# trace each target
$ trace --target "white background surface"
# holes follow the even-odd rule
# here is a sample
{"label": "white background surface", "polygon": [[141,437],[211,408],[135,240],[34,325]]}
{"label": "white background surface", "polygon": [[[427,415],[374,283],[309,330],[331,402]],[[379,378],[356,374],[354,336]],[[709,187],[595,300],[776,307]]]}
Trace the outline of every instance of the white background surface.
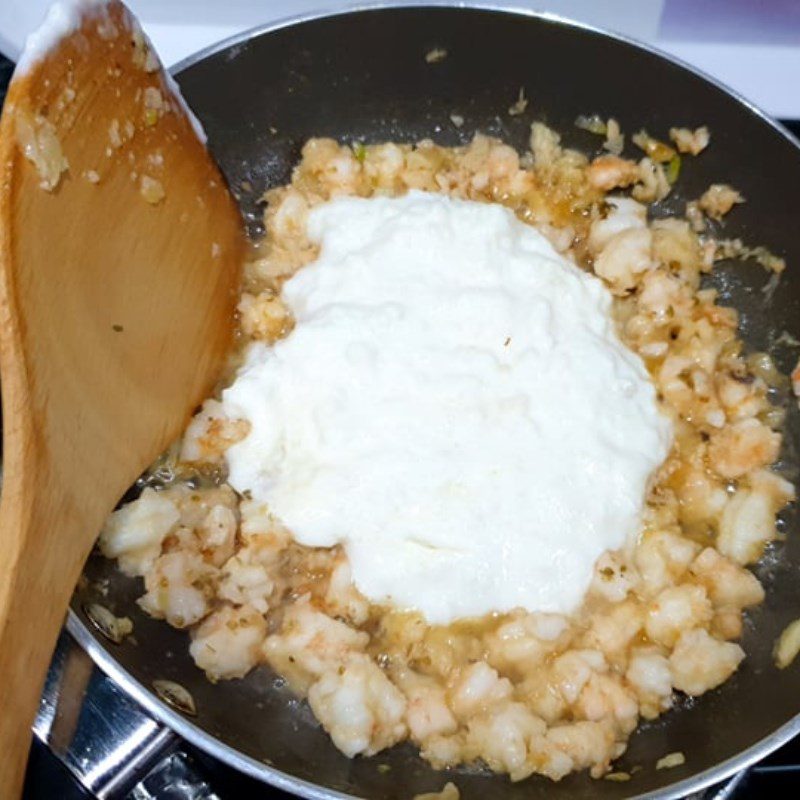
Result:
{"label": "white background surface", "polygon": [[[685,60],[717,78],[774,116],[800,118],[800,30],[795,32],[794,43],[770,44],[768,31],[759,36],[757,21],[779,13],[769,0],[738,0],[736,10],[724,0],[695,0],[695,7],[736,16],[741,34],[736,42],[724,43],[703,40],[696,30],[684,40],[660,38],[659,31],[665,6],[692,6],[680,0],[484,0],[484,4],[493,4],[549,11],[628,35],[650,43]],[[126,0],[128,4],[141,19],[165,63],[171,64],[207,45],[251,27],[294,15],[366,4],[344,0]],[[17,56],[27,35],[42,19],[50,0],[0,0],[0,50],[13,59]],[[749,7],[750,14],[741,12],[742,6]]]}

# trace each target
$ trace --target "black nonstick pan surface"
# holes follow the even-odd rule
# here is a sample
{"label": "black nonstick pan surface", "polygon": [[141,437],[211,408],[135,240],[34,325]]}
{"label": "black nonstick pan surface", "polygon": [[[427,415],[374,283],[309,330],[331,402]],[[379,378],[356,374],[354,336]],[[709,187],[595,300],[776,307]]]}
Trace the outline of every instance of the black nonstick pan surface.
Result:
{"label": "black nonstick pan surface", "polygon": [[[628,135],[642,128],[664,138],[670,126],[710,126],[713,144],[698,159],[685,158],[678,188],[655,213],[682,213],[685,199],[697,197],[713,182],[732,182],[748,200],[726,217],[725,234],[766,246],[787,259],[788,267],[770,301],[761,290],[769,276],[753,263],[724,263],[711,280],[742,313],[742,334],[749,347],[771,351],[784,371],[792,368],[799,352],[777,341],[784,330],[800,339],[800,150],[798,144],[746,103],[696,73],[649,50],[605,34],[548,17],[451,6],[372,9],[313,18],[243,35],[184,62],[175,73],[185,96],[205,126],[211,148],[239,199],[252,234],[259,233],[263,189],[285,183],[307,137],[328,136],[344,141],[411,141],[429,137],[447,146],[468,141],[476,131],[495,135],[524,151],[532,120],[542,120],[562,132],[564,144],[593,153],[600,139],[573,127],[578,114],[614,116]],[[800,665],[779,672],[773,665],[772,647],[783,628],[800,614],[800,531],[793,507],[783,517],[786,540],[775,545],[757,571],[768,589],[765,603],[749,615],[742,644],[749,656],[735,676],[723,686],[643,727],[634,735],[618,769],[642,766],[628,783],[596,781],[580,773],[555,784],[536,777],[517,784],[472,768],[437,774],[406,744],[368,759],[349,760],[339,753],[305,707],[263,666],[242,680],[212,685],[191,662],[186,635],[142,614],[134,603],[142,588],[98,555],[87,564],[87,586],[76,594],[69,626],[103,667],[128,691],[183,736],[237,768],[305,797],[362,797],[404,800],[453,780],[467,799],[618,798],[657,792],[664,797],[682,795],[716,781],[781,744],[800,728]],[[94,633],[81,608],[94,600],[134,619],[136,640],[114,646]],[[156,677],[178,681],[194,695],[198,715],[189,719],[168,708],[148,688]],[[800,426],[794,402],[786,428],[785,467],[790,478]],[[656,771],[655,760],[672,751],[683,751],[687,762],[679,768]],[[507,112],[523,86],[529,103],[525,113],[511,117]],[[424,56],[434,47],[448,51],[442,62],[428,63]],[[92,595],[99,579],[109,580],[108,596]],[[449,117],[463,115],[464,125],[457,129]]]}

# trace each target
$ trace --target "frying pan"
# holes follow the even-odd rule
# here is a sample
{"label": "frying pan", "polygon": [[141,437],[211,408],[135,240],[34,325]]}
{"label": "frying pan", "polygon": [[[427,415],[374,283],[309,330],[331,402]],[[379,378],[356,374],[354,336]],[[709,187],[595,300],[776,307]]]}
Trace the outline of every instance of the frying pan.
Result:
{"label": "frying pan", "polygon": [[[447,6],[377,7],[291,21],[238,36],[181,63],[175,71],[183,92],[207,130],[210,147],[235,191],[252,234],[261,232],[259,198],[265,188],[285,183],[307,137],[328,136],[345,141],[415,141],[427,136],[449,146],[469,141],[476,130],[497,136],[521,150],[526,147],[531,120],[541,119],[562,133],[564,144],[594,152],[600,140],[572,126],[578,114],[614,116],[629,135],[642,127],[663,138],[671,125],[710,126],[713,144],[698,159],[685,158],[678,188],[654,213],[682,213],[684,200],[696,197],[712,182],[732,182],[748,200],[729,215],[725,234],[764,244],[785,257],[789,266],[771,300],[761,290],[769,276],[751,263],[725,263],[710,280],[742,314],[742,334],[749,347],[771,351],[784,371],[791,368],[799,353],[777,341],[784,330],[800,338],[800,206],[800,150],[797,142],[750,105],[688,67],[624,39],[550,16],[483,8]],[[586,774],[571,775],[557,784],[536,777],[517,784],[471,767],[437,774],[406,744],[369,759],[348,760],[336,750],[307,709],[266,666],[242,679],[212,686],[190,660],[186,635],[142,614],[134,602],[142,588],[98,555],[89,560],[84,585],[75,595],[68,628],[122,689],[182,736],[237,769],[307,798],[408,798],[454,779],[465,798],[618,798],[626,795],[677,797],[710,785],[770,752],[800,730],[800,665],[779,672],[770,653],[780,631],[800,613],[800,535],[796,510],[790,509],[781,520],[787,539],[773,547],[756,571],[768,589],[765,603],[749,615],[742,643],[749,657],[726,685],[639,728],[618,768],[642,767],[628,783],[590,780]],[[96,601],[134,620],[135,639],[113,646],[88,623],[83,608]],[[150,689],[153,679],[176,680],[194,696],[197,716],[186,717],[163,703]],[[782,467],[790,477],[800,428],[795,403],[791,404]],[[672,751],[683,751],[687,763],[672,770],[655,770],[655,760]],[[523,86],[530,103],[524,114],[511,117],[507,112]],[[434,47],[448,51],[443,61],[429,64],[424,57]],[[463,128],[452,125],[451,113],[465,117]],[[106,581],[107,595],[96,589]]]}

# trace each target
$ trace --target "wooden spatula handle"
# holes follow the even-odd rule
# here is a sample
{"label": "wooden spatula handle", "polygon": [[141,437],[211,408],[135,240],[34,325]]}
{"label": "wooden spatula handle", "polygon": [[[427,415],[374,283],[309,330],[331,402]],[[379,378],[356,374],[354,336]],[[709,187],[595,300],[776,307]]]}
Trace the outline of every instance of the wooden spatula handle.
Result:
{"label": "wooden spatula handle", "polygon": [[[7,535],[0,535],[3,546],[0,575],[0,798],[15,798],[20,794],[31,736],[31,725],[36,712],[47,666],[63,619],[71,591],[86,556],[85,548],[70,548],[67,543],[80,541],[72,529],[78,522],[77,515],[29,482],[10,480],[7,472],[0,509],[0,531]],[[41,548],[49,546],[50,539],[43,532],[56,527],[64,538],[58,561],[42,556]]]}
{"label": "wooden spatula handle", "polygon": [[49,660],[72,590],[103,521],[126,488],[180,432],[194,408],[213,388],[230,346],[245,241],[239,212],[220,174],[134,19],[120,2],[74,4],[81,19],[50,50],[11,81],[0,125],[0,351],[4,428],[4,482],[0,507],[0,800],[14,800],[19,794],[35,711]]}

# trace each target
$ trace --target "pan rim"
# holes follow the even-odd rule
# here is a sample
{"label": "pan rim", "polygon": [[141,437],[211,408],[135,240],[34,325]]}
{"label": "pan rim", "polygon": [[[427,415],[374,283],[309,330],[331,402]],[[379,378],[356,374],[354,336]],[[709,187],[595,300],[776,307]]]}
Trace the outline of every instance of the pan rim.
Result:
{"label": "pan rim", "polygon": [[[800,152],[800,140],[757,105],[723,82],[675,56],[633,37],[547,11],[538,11],[509,4],[466,0],[377,0],[334,10],[321,10],[292,15],[253,27],[214,43],[181,60],[168,69],[178,81],[182,71],[216,54],[260,36],[304,23],[373,11],[400,9],[429,9],[434,8],[476,10],[526,17],[604,37],[656,56],[692,74],[726,94],[765,123]],[[66,623],[67,629],[100,669],[157,720],[206,753],[224,760],[236,770],[279,789],[302,796],[308,800],[352,800],[355,796],[315,784],[282,771],[243,753],[202,729],[159,700],[155,693],[130,674],[96,638],[74,610],[70,607]],[[631,796],[631,800],[678,800],[689,793],[703,790],[726,779],[766,757],[794,737],[800,734],[800,712],[773,732],[734,756],[708,769],[663,788]]]}
{"label": "pan rim", "polygon": [[286,16],[274,21],[255,26],[211,44],[180,60],[167,69],[178,81],[180,73],[197,63],[225,50],[262,35],[307,22],[351,15],[364,12],[399,9],[424,9],[435,8],[485,11],[532,18],[597,35],[622,43],[656,56],[700,78],[729,96],[753,113],[800,151],[800,137],[796,136],[762,108],[726,83],[684,60],[658,47],[628,35],[548,11],[540,11],[517,5],[476,0],[373,0],[369,2],[361,2],[338,9],[310,11],[302,14]]}

